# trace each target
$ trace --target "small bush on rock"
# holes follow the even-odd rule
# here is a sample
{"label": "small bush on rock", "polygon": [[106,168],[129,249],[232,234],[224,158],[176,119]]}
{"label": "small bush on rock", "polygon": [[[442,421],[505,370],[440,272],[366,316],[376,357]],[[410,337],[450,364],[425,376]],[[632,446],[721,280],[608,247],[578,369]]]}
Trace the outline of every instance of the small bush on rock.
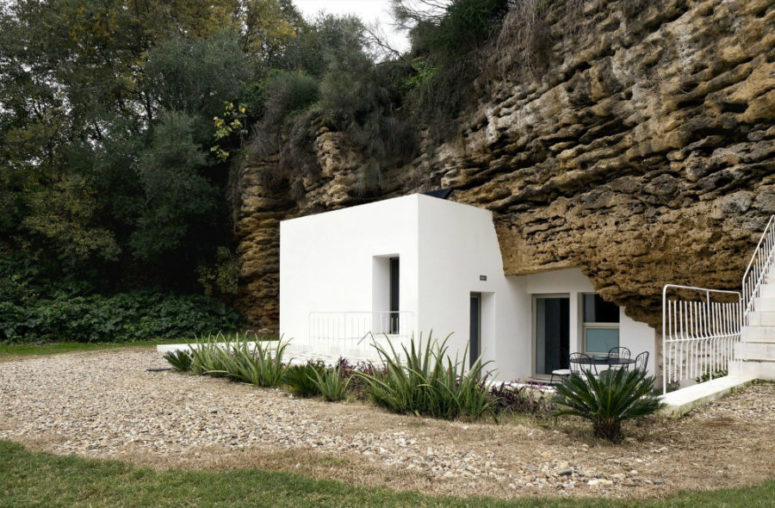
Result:
{"label": "small bush on rock", "polygon": [[643,371],[637,369],[631,370],[620,369],[618,370],[609,370],[597,377],[590,371],[585,371],[583,375],[573,374],[556,387],[557,394],[552,400],[558,407],[554,412],[554,416],[575,415],[592,421],[595,436],[619,443],[623,436],[621,428],[623,421],[653,414],[663,405],[658,397],[652,394],[655,379],[649,376]]}

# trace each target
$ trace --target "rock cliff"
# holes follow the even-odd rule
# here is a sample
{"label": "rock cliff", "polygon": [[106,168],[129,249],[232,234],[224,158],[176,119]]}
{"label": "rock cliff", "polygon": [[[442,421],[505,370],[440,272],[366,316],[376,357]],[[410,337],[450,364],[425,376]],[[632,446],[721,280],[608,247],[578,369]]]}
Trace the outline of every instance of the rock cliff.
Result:
{"label": "rock cliff", "polygon": [[[751,252],[769,216],[775,213],[775,3],[770,0],[592,0],[580,3],[574,16],[557,7],[548,17],[552,44],[544,71],[527,66],[519,49],[506,45],[492,51],[494,78],[479,101],[461,116],[459,134],[445,144],[424,146],[421,156],[410,165],[386,171],[375,199],[441,187],[455,187],[454,200],[492,209],[508,276],[566,267],[580,267],[604,298],[625,306],[630,317],[658,325],[662,284],[670,282],[718,288],[737,288]],[[240,305],[258,327],[276,328],[278,316],[279,220],[355,204],[367,200],[359,190],[362,161],[341,133],[321,131],[315,143],[321,174],[298,181],[305,193],[270,190],[260,182],[259,171],[278,162],[269,160],[242,168],[240,175],[241,200],[237,229],[241,267]]]}

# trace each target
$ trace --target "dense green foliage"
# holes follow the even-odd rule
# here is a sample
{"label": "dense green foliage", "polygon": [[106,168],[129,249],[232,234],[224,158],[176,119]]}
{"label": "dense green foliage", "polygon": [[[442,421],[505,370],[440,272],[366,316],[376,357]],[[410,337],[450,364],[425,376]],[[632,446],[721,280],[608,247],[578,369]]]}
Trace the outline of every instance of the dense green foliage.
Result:
{"label": "dense green foliage", "polygon": [[[238,166],[272,159],[259,176],[271,191],[301,199],[306,179],[320,172],[315,151],[316,136],[327,130],[341,132],[345,144],[365,160],[352,195],[365,197],[379,194],[385,169],[406,164],[418,154],[418,139],[425,133],[444,135],[455,131],[454,118],[472,91],[478,51],[491,43],[509,6],[507,0],[453,0],[435,16],[410,15],[399,0],[394,3],[400,20],[412,29],[412,52],[376,62],[374,40],[356,17],[321,16],[312,22],[303,20],[290,0],[241,0],[129,2],[122,0],[14,0],[0,7],[0,300],[21,322],[6,321],[6,340],[36,340],[57,335],[43,318],[28,319],[25,309],[45,308],[62,295],[78,298],[81,311],[93,317],[102,313],[100,300],[126,291],[203,294],[231,304],[236,298],[239,270],[233,236],[234,207],[239,205]],[[89,328],[84,320],[77,328],[83,339],[68,333],[60,337],[76,340],[106,340],[107,325]],[[210,322],[191,330],[188,334],[219,329]],[[208,300],[190,299],[203,305],[202,313],[211,314]],[[6,292],[12,290],[26,292],[24,301]]]}
{"label": "dense green foliage", "polygon": [[439,342],[430,335],[424,345],[421,336],[418,341],[413,340],[408,348],[402,345],[402,355],[389,342],[389,348],[374,343],[385,369],[374,373],[358,373],[367,383],[366,391],[376,403],[394,412],[424,415],[440,418],[453,419],[461,416],[479,418],[491,409],[492,400],[482,378],[487,376],[483,371],[484,365],[478,359],[470,369],[466,369],[466,354],[461,360],[451,359],[447,353],[447,338]]}
{"label": "dense green foliage", "polygon": [[85,342],[122,342],[189,337],[193,334],[203,334],[237,330],[240,323],[240,317],[235,311],[224,304],[199,295],[180,295],[149,291],[136,291],[108,296],[97,295],[81,296],[59,295],[55,297],[34,299],[22,304],[6,300],[0,302],[0,342],[17,343],[28,343],[62,341]]}
{"label": "dense green foliage", "polygon": [[598,377],[589,370],[585,371],[582,376],[574,374],[564,379],[562,383],[556,387],[557,394],[553,401],[557,406],[555,416],[569,415],[578,416],[592,421],[595,436],[617,442],[622,439],[622,422],[628,419],[638,418],[652,414],[662,406],[660,399],[653,394],[654,378],[648,376],[646,372],[638,369],[618,369],[605,371]]}

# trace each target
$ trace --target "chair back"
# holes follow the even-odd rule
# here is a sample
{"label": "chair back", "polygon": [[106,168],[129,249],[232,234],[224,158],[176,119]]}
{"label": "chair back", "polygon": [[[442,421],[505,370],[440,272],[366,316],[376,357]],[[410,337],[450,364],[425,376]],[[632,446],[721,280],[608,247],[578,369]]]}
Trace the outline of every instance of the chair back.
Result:
{"label": "chair back", "polygon": [[635,359],[634,368],[639,370],[646,371],[648,366],[649,352],[645,351],[637,355]]}
{"label": "chair back", "polygon": [[572,374],[582,375],[583,371],[590,370],[594,370],[594,362],[592,358],[588,355],[583,353],[571,353],[569,360],[570,369]]}
{"label": "chair back", "polygon": [[615,347],[608,350],[608,355],[609,359],[619,360],[619,358],[624,359],[631,359],[631,351],[626,347]]}

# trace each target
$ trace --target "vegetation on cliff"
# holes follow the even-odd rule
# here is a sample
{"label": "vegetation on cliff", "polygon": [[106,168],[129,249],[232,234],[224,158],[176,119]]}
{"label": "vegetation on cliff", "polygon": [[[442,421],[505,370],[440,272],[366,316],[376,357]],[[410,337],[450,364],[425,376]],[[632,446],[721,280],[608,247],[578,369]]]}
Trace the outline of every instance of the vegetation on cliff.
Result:
{"label": "vegetation on cliff", "polygon": [[[465,56],[487,39],[506,9],[506,0],[455,0],[437,17],[421,18],[395,3],[402,20],[414,27],[412,54],[395,55],[376,64],[374,41],[357,18],[322,16],[310,23],[303,19],[290,0],[221,0],[178,3],[75,0],[44,2],[17,0],[0,8],[0,301],[19,311],[59,308],[58,298],[109,296],[119,291],[149,290],[161,294],[203,294],[231,303],[237,290],[238,276],[229,195],[234,186],[234,168],[242,163],[274,157],[280,162],[260,175],[268,187],[300,197],[305,193],[300,177],[319,172],[313,142],[325,130],[341,132],[365,160],[359,193],[376,194],[383,169],[405,163],[417,154],[417,117],[439,116],[446,125],[462,100],[455,92],[462,69],[472,69]],[[18,339],[19,327],[12,322],[2,340]]]}

